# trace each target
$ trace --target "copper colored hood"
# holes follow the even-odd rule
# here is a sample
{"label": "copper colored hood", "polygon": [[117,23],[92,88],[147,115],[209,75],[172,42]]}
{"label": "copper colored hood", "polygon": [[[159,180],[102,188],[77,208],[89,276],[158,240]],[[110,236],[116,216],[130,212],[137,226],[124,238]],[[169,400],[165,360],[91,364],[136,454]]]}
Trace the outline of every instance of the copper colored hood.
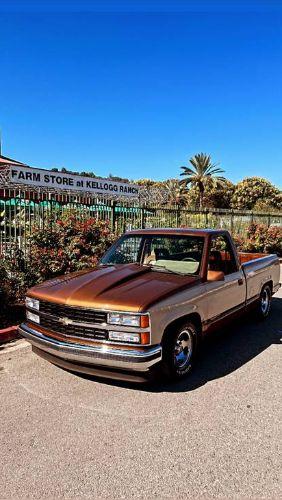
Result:
{"label": "copper colored hood", "polygon": [[73,273],[47,281],[30,289],[28,295],[39,299],[68,305],[92,308],[139,312],[144,311],[152,304],[198,281],[200,277],[190,276],[182,276],[168,273],[153,271],[146,267],[135,264],[124,264]]}

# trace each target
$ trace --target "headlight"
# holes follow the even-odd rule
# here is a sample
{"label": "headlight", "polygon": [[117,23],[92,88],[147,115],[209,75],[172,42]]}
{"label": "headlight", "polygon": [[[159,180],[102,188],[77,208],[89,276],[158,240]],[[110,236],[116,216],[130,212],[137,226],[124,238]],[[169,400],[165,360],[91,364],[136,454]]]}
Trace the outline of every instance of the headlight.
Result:
{"label": "headlight", "polygon": [[137,333],[130,333],[115,331],[109,331],[109,340],[132,343],[130,342],[136,343],[140,343],[140,335]]}
{"label": "headlight", "polygon": [[133,315],[118,313],[109,313],[108,316],[108,323],[110,324],[127,326],[131,326],[140,327],[140,316],[138,315]]}
{"label": "headlight", "polygon": [[109,324],[126,326],[137,327],[147,328],[149,325],[149,317],[147,314],[141,315],[128,314],[113,312],[109,313],[108,314],[108,322]]}
{"label": "headlight", "polygon": [[39,300],[30,297],[26,297],[25,302],[27,308],[29,308],[39,310]]}
{"label": "headlight", "polygon": [[41,324],[40,323],[40,319],[39,315],[33,313],[29,311],[26,311],[26,318],[31,321],[35,323]]}

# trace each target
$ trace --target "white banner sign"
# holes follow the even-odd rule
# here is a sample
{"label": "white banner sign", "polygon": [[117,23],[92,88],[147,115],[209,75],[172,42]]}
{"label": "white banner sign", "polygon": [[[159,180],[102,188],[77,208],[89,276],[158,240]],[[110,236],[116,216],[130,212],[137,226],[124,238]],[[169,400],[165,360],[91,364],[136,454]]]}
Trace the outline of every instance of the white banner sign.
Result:
{"label": "white banner sign", "polygon": [[10,183],[21,184],[37,187],[45,187],[54,188],[59,190],[78,191],[101,194],[109,194],[122,196],[137,197],[139,192],[139,186],[127,183],[117,182],[110,179],[106,179],[94,178],[59,172],[45,170],[22,166],[10,166]]}

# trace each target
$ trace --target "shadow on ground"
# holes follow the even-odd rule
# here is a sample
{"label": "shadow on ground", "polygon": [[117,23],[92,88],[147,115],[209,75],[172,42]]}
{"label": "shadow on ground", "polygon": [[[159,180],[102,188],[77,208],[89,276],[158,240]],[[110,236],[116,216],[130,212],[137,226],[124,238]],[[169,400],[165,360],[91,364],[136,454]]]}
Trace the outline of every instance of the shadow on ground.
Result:
{"label": "shadow on ground", "polygon": [[[243,317],[225,330],[212,334],[203,344],[197,365],[192,373],[184,380],[169,384],[156,383],[140,384],[112,381],[105,379],[99,379],[100,383],[124,387],[134,390],[138,389],[143,391],[152,392],[185,392],[194,390],[202,386],[211,380],[223,377],[236,370],[251,360],[273,344],[277,344],[281,343],[282,331],[282,298],[273,298],[272,303],[272,308],[270,316],[267,320],[260,322],[256,321],[253,315]],[[89,379],[94,379],[94,377],[83,375],[77,375]]]}

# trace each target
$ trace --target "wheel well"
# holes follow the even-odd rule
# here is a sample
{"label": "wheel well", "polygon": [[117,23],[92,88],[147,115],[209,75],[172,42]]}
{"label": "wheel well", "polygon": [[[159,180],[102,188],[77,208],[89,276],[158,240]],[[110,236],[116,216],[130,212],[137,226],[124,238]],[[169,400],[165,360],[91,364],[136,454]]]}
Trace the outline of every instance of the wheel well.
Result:
{"label": "wheel well", "polygon": [[177,327],[183,323],[185,321],[189,321],[193,322],[195,326],[196,326],[199,333],[201,336],[202,330],[202,323],[200,315],[197,313],[192,313],[178,318],[170,323],[165,329],[162,337],[162,341],[160,342],[163,342],[166,337],[172,329]]}
{"label": "wheel well", "polygon": [[263,285],[261,291],[266,285],[270,286],[271,290],[271,294],[273,290],[273,281],[271,280],[267,282]]}

